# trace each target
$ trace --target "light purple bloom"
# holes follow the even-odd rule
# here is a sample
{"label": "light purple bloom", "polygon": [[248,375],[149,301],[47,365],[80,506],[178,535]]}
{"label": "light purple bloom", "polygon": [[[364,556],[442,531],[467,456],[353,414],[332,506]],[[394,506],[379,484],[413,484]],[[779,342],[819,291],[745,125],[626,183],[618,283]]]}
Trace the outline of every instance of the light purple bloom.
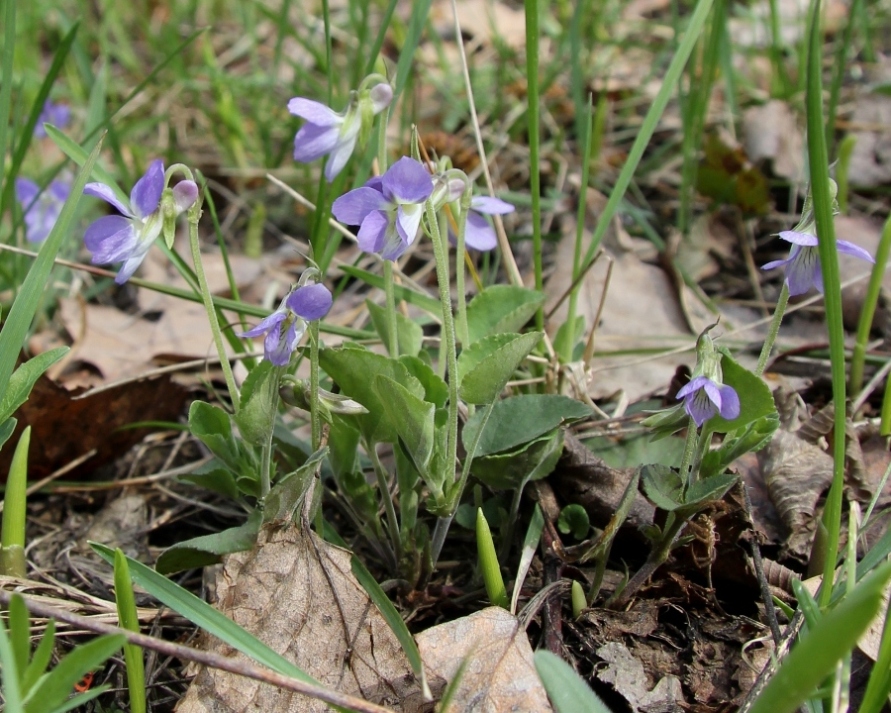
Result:
{"label": "light purple bloom", "polygon": [[44,104],[43,108],[35,126],[34,135],[39,138],[43,138],[47,136],[44,124],[50,124],[58,128],[63,128],[69,123],[70,117],[70,109],[67,105],[61,104],[56,104],[48,100]]}
{"label": "light purple bloom", "polygon": [[[107,215],[93,222],[86,230],[84,239],[87,248],[92,254],[93,265],[124,262],[114,282],[122,284],[132,276],[145,257],[152,244],[160,234],[163,226],[163,212],[161,202],[165,187],[165,175],[163,161],[157,160],[151,163],[145,175],[138,180],[131,191],[129,205],[121,202],[111,187],[102,183],[90,183],[85,186],[84,193],[104,200],[116,208],[122,215]],[[197,200],[198,188],[193,181],[183,180],[172,189],[173,211],[178,214],[188,209]]]}
{"label": "light purple bloom", "polygon": [[70,184],[60,180],[54,180],[43,190],[34,182],[25,178],[15,178],[15,191],[17,199],[23,209],[27,241],[36,243],[44,241],[52,230],[70,193]]}
{"label": "light purple bloom", "polygon": [[430,174],[420,162],[408,157],[403,157],[396,162],[380,177],[371,178],[363,187],[352,190],[335,200],[332,206],[332,212],[339,221],[348,225],[360,225],[357,237],[359,246],[363,251],[378,254],[384,259],[397,260],[416,238],[419,231],[425,202],[433,190],[433,182]]}
{"label": "light purple bloom", "polygon": [[[321,103],[301,97],[292,98],[288,104],[288,112],[307,120],[294,137],[294,160],[306,163],[328,155],[325,171],[326,178],[330,182],[340,173],[354,150],[364,121],[370,126],[370,119],[385,109],[392,102],[393,92],[389,84],[379,83],[366,92],[354,93],[349,105],[343,113],[338,113]],[[370,112],[367,119],[362,115]]]}
{"label": "light purple bloom", "polygon": [[493,228],[483,215],[505,214],[515,211],[514,206],[500,199],[487,196],[474,196],[471,201],[471,206],[468,212],[465,230],[465,245],[470,248],[481,251],[493,250],[497,244],[497,238]]}
{"label": "light purple bloom", "polygon": [[[780,238],[793,244],[789,257],[784,260],[771,261],[761,268],[767,270],[779,267],[785,267],[785,279],[790,296],[804,294],[813,286],[822,294],[824,290],[817,237],[810,234],[793,231],[785,231],[778,234]],[[875,262],[874,258],[863,248],[844,240],[836,240],[838,252],[862,259],[871,263]]]}
{"label": "light purple bloom", "polygon": [[298,287],[285,298],[277,309],[252,329],[237,335],[241,337],[256,337],[264,335],[264,357],[274,365],[279,367],[287,365],[293,352],[306,331],[307,321],[314,321],[322,318],[329,312],[333,299],[331,293],[323,284],[314,283]]}
{"label": "light purple bloom", "polygon": [[697,427],[701,427],[704,422],[717,414],[727,420],[732,420],[738,417],[740,413],[740,403],[738,394],[731,386],[718,384],[706,376],[697,376],[677,392],[677,399],[684,398],[684,407],[687,413],[694,421]]}

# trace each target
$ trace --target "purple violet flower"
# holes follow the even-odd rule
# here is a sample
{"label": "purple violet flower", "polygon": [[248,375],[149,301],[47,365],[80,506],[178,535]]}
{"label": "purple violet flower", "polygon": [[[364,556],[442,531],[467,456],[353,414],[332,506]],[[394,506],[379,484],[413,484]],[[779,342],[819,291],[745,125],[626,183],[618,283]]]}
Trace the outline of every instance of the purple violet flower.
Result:
{"label": "purple violet flower", "polygon": [[[131,191],[129,205],[121,202],[111,187],[102,183],[90,183],[85,186],[84,193],[104,200],[116,208],[122,215],[109,215],[98,219],[88,226],[84,236],[86,247],[92,254],[93,265],[124,262],[114,282],[122,284],[130,278],[144,259],[149,249],[162,230],[164,219],[162,200],[166,184],[163,161],[157,160],[151,163],[144,176],[138,180]],[[182,180],[172,190],[172,205],[170,209],[178,215],[188,209],[197,200],[198,188],[192,180]]]}
{"label": "purple violet flower", "polygon": [[58,128],[64,128],[70,122],[70,109],[67,105],[61,104],[57,104],[47,100],[44,104],[43,108],[38,118],[34,131],[34,135],[39,138],[43,138],[47,136],[44,124],[50,124]]}
{"label": "purple violet flower", "polygon": [[420,162],[408,157],[397,160],[381,177],[373,177],[362,187],[352,190],[335,200],[332,206],[332,214],[344,224],[360,226],[357,236],[359,247],[366,252],[379,254],[383,259],[397,260],[416,238],[420,227],[424,204],[433,191],[433,182],[430,174]]}
{"label": "purple violet flower", "polygon": [[353,93],[350,103],[344,112],[338,113],[321,103],[301,97],[292,98],[288,104],[288,112],[307,120],[294,137],[294,160],[305,163],[311,162],[325,155],[329,157],[325,167],[325,177],[330,183],[340,173],[353,152],[364,123],[370,128],[372,118],[388,107],[393,97],[393,91],[389,84],[379,83],[367,90]]}
{"label": "purple violet flower", "polygon": [[278,308],[255,327],[236,336],[253,338],[264,335],[264,358],[276,366],[286,366],[307,328],[307,322],[322,319],[329,311],[333,301],[330,291],[322,283],[314,283],[298,287],[283,300]]}
{"label": "purple violet flower", "polygon": [[[818,246],[818,239],[815,235],[794,231],[784,231],[779,233],[780,238],[793,244],[789,257],[783,260],[772,261],[762,266],[762,270],[769,270],[781,266],[785,268],[785,279],[790,296],[804,294],[813,286],[822,294],[824,290]],[[844,240],[836,240],[838,253],[850,255],[874,264],[874,258],[863,248]]]}
{"label": "purple violet flower", "polygon": [[54,180],[43,190],[34,182],[26,178],[15,178],[15,189],[16,197],[24,212],[24,219],[26,230],[26,238],[29,242],[38,243],[44,241],[48,236],[59,217],[63,206],[70,193],[70,184],[60,180]]}
{"label": "purple violet flower", "polygon": [[677,399],[684,398],[684,407],[687,413],[694,421],[697,427],[701,427],[704,422],[717,414],[727,420],[732,420],[738,417],[740,413],[740,403],[738,393],[730,385],[720,385],[706,376],[696,376],[677,392]]}
{"label": "purple violet flower", "polygon": [[465,230],[465,246],[480,251],[488,251],[494,249],[497,244],[497,238],[493,228],[483,215],[505,214],[515,211],[514,206],[500,199],[487,196],[474,196],[471,201],[471,206],[468,212]]}

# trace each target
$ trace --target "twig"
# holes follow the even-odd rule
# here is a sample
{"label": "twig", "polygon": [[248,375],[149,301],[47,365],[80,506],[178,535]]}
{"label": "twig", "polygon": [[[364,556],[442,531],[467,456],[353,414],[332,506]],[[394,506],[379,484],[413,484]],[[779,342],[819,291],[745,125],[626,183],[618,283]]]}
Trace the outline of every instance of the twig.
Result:
{"label": "twig", "polygon": [[[285,676],[247,661],[237,661],[232,658],[184,646],[146,635],[126,630],[96,621],[91,618],[68,612],[56,607],[40,603],[25,595],[20,595],[31,613],[41,617],[50,618],[100,634],[122,634],[132,644],[183,660],[193,661],[209,667],[226,671],[317,699],[338,707],[351,709],[360,713],[393,713],[392,710],[349,695],[330,690],[318,685]],[[14,593],[0,589],[0,603],[7,607]]]}

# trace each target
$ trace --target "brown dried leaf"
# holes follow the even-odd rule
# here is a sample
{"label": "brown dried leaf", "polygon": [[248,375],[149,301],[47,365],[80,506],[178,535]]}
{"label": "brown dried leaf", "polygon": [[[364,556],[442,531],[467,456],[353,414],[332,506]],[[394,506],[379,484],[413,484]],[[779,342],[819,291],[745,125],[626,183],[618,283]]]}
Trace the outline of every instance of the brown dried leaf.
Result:
{"label": "brown dried leaf", "polygon": [[617,641],[605,644],[596,651],[597,655],[609,665],[597,673],[599,680],[612,685],[628,702],[635,712],[646,713],[651,710],[677,710],[677,704],[684,702],[681,682],[675,675],[665,675],[650,690],[643,664],[623,643]]}
{"label": "brown dried leaf", "polygon": [[786,554],[804,560],[809,552],[814,533],[814,514],[819,500],[824,490],[832,483],[833,459],[820,448],[783,429],[777,431],[768,447],[761,454],[761,466],[773,504],[787,529],[787,538],[784,547]]}
{"label": "brown dried leaf", "polygon": [[774,175],[788,179],[791,183],[800,184],[804,179],[804,137],[797,118],[787,103],[779,100],[773,100],[761,105],[751,107],[743,113],[743,130],[745,151],[751,161],[757,164],[763,161],[771,161]]}
{"label": "brown dried leaf", "polygon": [[[406,712],[426,710],[421,691],[395,635],[351,572],[351,553],[323,541],[307,528],[263,527],[253,550],[228,556],[216,573],[216,604],[223,613],[328,687]],[[326,704],[219,670],[201,669],[177,709],[179,713],[210,713],[258,711],[265,713],[314,713],[328,710]],[[217,640],[206,636],[205,643],[209,650],[237,658],[243,656]]]}
{"label": "brown dried leaf", "polygon": [[429,629],[416,637],[428,675],[437,675],[449,681],[453,679],[466,658],[467,666],[447,713],[470,711],[478,713],[498,713],[512,711],[533,711],[540,713],[552,710],[533,663],[533,653],[526,634],[515,617],[501,607],[491,607],[482,611]]}
{"label": "brown dried leaf", "polygon": [[92,394],[80,390],[68,391],[43,375],[36,383],[29,399],[15,414],[19,424],[11,442],[0,451],[0,473],[6,474],[20,431],[30,424],[32,428],[32,445],[29,455],[29,476],[33,478],[43,477],[96,448],[98,452],[70,475],[94,469],[119,457],[148,434],[150,429],[125,429],[129,424],[145,421],[176,421],[182,413],[188,391],[167,376],[124,383]]}

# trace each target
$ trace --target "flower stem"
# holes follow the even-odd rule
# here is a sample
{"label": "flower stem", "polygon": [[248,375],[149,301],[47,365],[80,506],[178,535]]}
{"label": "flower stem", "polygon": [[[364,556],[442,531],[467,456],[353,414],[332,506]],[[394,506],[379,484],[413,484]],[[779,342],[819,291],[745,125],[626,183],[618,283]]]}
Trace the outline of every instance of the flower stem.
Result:
{"label": "flower stem", "polygon": [[653,547],[646,561],[632,577],[621,591],[607,602],[607,607],[619,608],[625,604],[647,581],[664,562],[668,559],[672,546],[686,525],[687,520],[670,515],[665,530],[659,543]]}
{"label": "flower stem", "polygon": [[465,289],[465,272],[464,261],[466,253],[465,246],[466,225],[472,197],[472,186],[467,185],[461,199],[461,212],[459,218],[457,235],[456,270],[457,312],[458,312],[457,329],[458,337],[463,349],[468,346],[469,334]]}
{"label": "flower stem", "polygon": [[755,372],[756,376],[762,376],[776,339],[789,299],[789,290],[787,285],[784,281],[768,330],[768,333],[763,344]]}
{"label": "flower stem", "polygon": [[310,343],[310,413],[312,446],[313,452],[317,451],[321,444],[321,428],[319,387],[320,383],[319,366],[319,320],[314,320],[309,323]]}
{"label": "flower stem", "polygon": [[397,569],[402,559],[402,553],[401,540],[398,521],[392,497],[391,498],[386,472],[380,460],[375,444],[368,444],[366,450],[372,462],[386,513],[387,526],[394,549]]}
{"label": "flower stem", "polygon": [[[455,327],[451,304],[448,254],[444,244],[444,237],[439,229],[436,213],[431,202],[427,201],[425,205],[428,227],[430,229],[435,258],[437,278],[442,309],[442,329],[447,362],[448,385],[449,389],[447,454],[445,463],[447,468],[454,470],[457,458],[458,418],[458,390]],[[440,361],[442,356],[440,351]]]}
{"label": "flower stem", "polygon": [[698,429],[693,418],[691,416],[688,420],[686,440],[679,472],[681,479],[685,484],[685,491],[696,481],[692,472],[688,473],[698,444]]}
{"label": "flower stem", "polygon": [[209,288],[201,257],[198,233],[198,223],[202,214],[201,207],[202,200],[200,192],[199,196],[188,212],[189,235],[191,251],[195,270],[204,304],[225,379],[231,398],[233,409],[237,412],[240,406],[240,396],[224,344],[217,314]]}
{"label": "flower stem", "polygon": [[394,358],[399,358],[398,329],[395,299],[393,269],[393,263],[389,260],[384,260],[383,269],[383,274],[385,291],[387,322],[387,345],[390,356]]}

